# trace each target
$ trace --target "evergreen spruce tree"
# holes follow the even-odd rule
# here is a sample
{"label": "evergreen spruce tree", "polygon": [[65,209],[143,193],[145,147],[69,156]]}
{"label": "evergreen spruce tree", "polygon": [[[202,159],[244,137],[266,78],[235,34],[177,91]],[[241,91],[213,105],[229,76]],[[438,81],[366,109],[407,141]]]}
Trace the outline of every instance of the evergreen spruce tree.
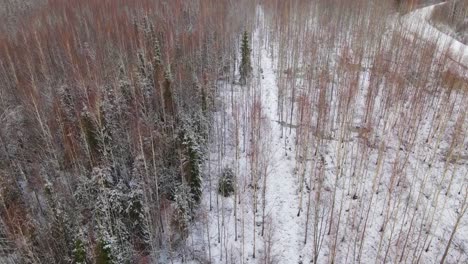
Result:
{"label": "evergreen spruce tree", "polygon": [[192,146],[189,146],[188,151],[189,151],[190,167],[192,173],[189,184],[190,184],[193,197],[196,202],[199,203],[201,199],[202,191],[201,168],[201,161],[200,156],[197,149]]}
{"label": "evergreen spruce tree", "polygon": [[170,116],[174,116],[175,114],[175,106],[173,98],[172,89],[172,76],[170,66],[166,69],[164,76],[163,88],[164,88],[163,94],[165,110],[165,113],[169,115]]}
{"label": "evergreen spruce tree", "polygon": [[112,264],[111,254],[110,249],[106,243],[106,242],[100,240],[96,246],[96,250],[95,254],[96,256],[95,263],[98,264]]}
{"label": "evergreen spruce tree", "polygon": [[130,187],[121,179],[115,173],[115,169],[107,166],[93,168],[90,179],[84,179],[79,185],[75,193],[76,200],[83,208],[92,212],[94,219],[90,222],[98,235],[100,239],[101,245],[96,248],[96,257],[103,263],[110,263],[105,261],[111,261],[115,263],[131,263],[131,259],[134,254],[134,249],[131,242],[133,235],[143,242],[140,245],[145,246],[148,232],[146,226],[143,211],[142,191],[137,183],[131,183]]}
{"label": "evergreen spruce tree", "polygon": [[182,143],[185,148],[186,161],[184,161],[185,165],[184,165],[186,173],[186,179],[191,190],[191,193],[195,202],[197,203],[201,200],[202,190],[202,177],[201,170],[202,154],[199,145],[199,139],[196,134],[189,128],[185,128],[182,134]]}
{"label": "evergreen spruce tree", "polygon": [[153,63],[154,67],[158,67],[162,66],[162,62],[161,47],[160,43],[158,39],[154,30],[153,26],[151,24],[151,35],[153,47]]}
{"label": "evergreen spruce tree", "polygon": [[174,209],[173,222],[182,236],[185,237],[187,236],[188,227],[190,222],[192,219],[192,212],[191,208],[193,207],[194,201],[192,192],[191,187],[187,186],[187,185],[183,183],[176,187],[174,194],[174,201],[172,205]]}
{"label": "evergreen spruce tree", "polygon": [[206,92],[204,87],[201,87],[201,94],[202,110],[203,114],[207,115],[208,109],[208,102]]}
{"label": "evergreen spruce tree", "polygon": [[87,263],[85,246],[84,245],[81,239],[77,238],[74,243],[73,254],[73,263],[78,264],[83,264]]}
{"label": "evergreen spruce tree", "polygon": [[235,177],[234,173],[232,169],[227,167],[223,171],[218,184],[218,192],[225,197],[228,197],[235,192]]}
{"label": "evergreen spruce tree", "polygon": [[70,259],[73,247],[73,240],[71,236],[73,228],[73,222],[67,213],[66,209],[61,202],[60,198],[53,189],[52,185],[48,180],[44,187],[44,192],[46,200],[46,203],[50,209],[50,215],[49,224],[50,236],[53,237],[53,243],[58,246],[52,249],[56,251],[54,255],[57,256],[61,256],[61,258],[55,259],[56,263],[65,263],[61,260]]}
{"label": "evergreen spruce tree", "polygon": [[249,40],[249,36],[247,31],[244,31],[242,39],[241,50],[241,62],[239,70],[240,74],[240,81],[241,85],[245,85],[250,75],[252,70],[251,61],[250,54],[251,56],[251,50]]}
{"label": "evergreen spruce tree", "polygon": [[125,205],[125,218],[133,237],[133,239],[137,244],[138,248],[143,251],[144,251],[150,248],[150,231],[148,226],[148,222],[145,215],[144,200],[143,195],[143,190],[136,180],[129,182],[129,188],[126,195]]}
{"label": "evergreen spruce tree", "polygon": [[132,102],[133,98],[132,91],[132,87],[129,79],[126,72],[125,66],[122,62],[119,67],[119,77],[118,75],[119,81],[119,87],[122,97],[119,102],[121,107],[127,106],[128,105]]}

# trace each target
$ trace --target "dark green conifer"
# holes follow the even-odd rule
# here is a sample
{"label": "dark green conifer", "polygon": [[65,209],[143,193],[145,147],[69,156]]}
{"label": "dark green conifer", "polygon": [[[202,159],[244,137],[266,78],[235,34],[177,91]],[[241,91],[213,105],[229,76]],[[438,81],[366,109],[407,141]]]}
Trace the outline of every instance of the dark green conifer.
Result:
{"label": "dark green conifer", "polygon": [[245,85],[252,71],[251,60],[250,55],[251,57],[251,50],[250,46],[249,35],[247,31],[244,31],[242,39],[241,50],[241,62],[239,70],[240,74],[240,81],[241,85]]}
{"label": "dark green conifer", "polygon": [[80,264],[85,264],[86,262],[86,253],[85,248],[83,243],[80,239],[76,239],[74,244],[73,253],[73,263]]}
{"label": "dark green conifer", "polygon": [[101,240],[98,243],[96,246],[96,264],[112,264],[111,256],[110,252],[110,248],[108,247],[107,246],[105,242]]}

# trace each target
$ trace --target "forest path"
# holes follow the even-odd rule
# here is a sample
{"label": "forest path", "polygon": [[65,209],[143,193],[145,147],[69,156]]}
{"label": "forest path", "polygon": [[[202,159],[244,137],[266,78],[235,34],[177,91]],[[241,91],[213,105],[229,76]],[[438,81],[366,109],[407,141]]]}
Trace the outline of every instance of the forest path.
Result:
{"label": "forest path", "polygon": [[[299,198],[297,190],[298,182],[297,177],[293,172],[295,157],[295,148],[294,144],[295,130],[284,126],[278,122],[279,118],[278,113],[278,96],[279,88],[277,82],[277,76],[273,66],[273,60],[264,46],[260,37],[262,33],[260,27],[257,27],[254,33],[253,59],[260,65],[256,65],[256,69],[261,69],[256,74],[255,78],[259,78],[259,88],[261,96],[262,115],[267,124],[269,132],[267,136],[268,147],[269,165],[266,187],[266,209],[267,219],[271,219],[270,229],[272,237],[272,258],[279,263],[298,263],[300,256],[301,246],[303,239],[301,234],[303,223],[300,222],[302,218],[297,217]],[[269,240],[266,236],[262,240]],[[261,13],[260,15],[260,21],[262,21]]]}
{"label": "forest path", "polygon": [[406,28],[410,32],[414,34],[414,35],[427,41],[435,41],[439,47],[439,51],[444,51],[448,47],[450,52],[447,54],[452,61],[457,65],[459,65],[466,69],[468,66],[468,46],[462,43],[450,36],[440,31],[431,25],[429,22],[430,17],[435,6],[440,5],[445,3],[440,3],[438,4],[432,5],[414,10],[414,11],[401,17],[402,26]]}

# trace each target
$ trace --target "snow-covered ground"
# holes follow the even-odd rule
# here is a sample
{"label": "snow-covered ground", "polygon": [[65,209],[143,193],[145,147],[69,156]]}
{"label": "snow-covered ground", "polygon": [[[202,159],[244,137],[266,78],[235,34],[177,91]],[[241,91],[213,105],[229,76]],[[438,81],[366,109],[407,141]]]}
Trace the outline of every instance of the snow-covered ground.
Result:
{"label": "snow-covered ground", "polygon": [[[294,137],[295,131],[290,131],[279,121],[278,112],[278,88],[274,63],[262,39],[263,37],[260,26],[253,33],[253,69],[252,85],[244,87],[235,84],[221,92],[222,104],[218,117],[218,122],[222,122],[220,114],[225,111],[224,115],[228,118],[227,126],[228,134],[227,151],[221,162],[217,153],[213,153],[210,161],[214,166],[223,167],[228,166],[234,169],[238,163],[238,181],[240,193],[238,198],[241,202],[238,209],[237,230],[238,239],[235,241],[234,212],[233,197],[225,198],[221,196],[215,197],[217,193],[215,187],[210,196],[205,192],[205,207],[209,208],[209,198],[213,199],[212,203],[214,208],[208,214],[208,219],[211,239],[211,258],[214,263],[253,263],[266,258],[265,253],[269,246],[264,244],[267,236],[272,240],[271,247],[272,252],[270,262],[279,263],[293,263],[299,261],[301,253],[304,249],[303,240],[303,219],[297,217],[298,191],[298,178],[293,172],[295,161]],[[252,140],[257,140],[262,157],[262,168],[266,168],[265,216],[262,215],[262,189],[265,182],[263,177],[258,181],[259,187],[257,198],[257,210],[255,223],[253,217],[253,190],[250,178],[252,149],[248,146]],[[231,105],[232,93],[235,101],[240,106],[238,111],[240,115],[240,156],[237,162],[235,158],[235,141],[232,137],[235,133],[235,118],[233,109]],[[256,139],[252,139],[249,131],[251,128],[250,117],[254,103],[261,108],[261,120],[260,124],[261,136]],[[194,238],[200,240],[206,240],[206,230],[201,226],[194,226]],[[253,258],[254,224],[256,236],[256,254]],[[242,145],[244,129],[247,142],[246,150]],[[218,217],[220,218],[221,234],[218,241]],[[261,237],[263,218],[265,218],[264,237]],[[222,209],[218,212],[215,203],[219,202]],[[216,179],[220,171],[215,171],[213,178]],[[282,129],[287,130],[283,136]],[[260,19],[263,13],[259,10]],[[215,179],[212,185],[216,185]],[[259,101],[254,100],[259,97]]]}
{"label": "snow-covered ground", "polygon": [[[377,120],[369,131],[364,127],[366,100],[371,80],[368,72],[364,71],[359,75],[360,90],[350,104],[353,112],[351,124],[335,123],[331,133],[320,140],[312,138],[307,157],[297,157],[296,141],[299,122],[294,116],[292,123],[280,122],[278,104],[280,92],[276,59],[269,50],[278,48],[275,44],[265,41],[266,36],[263,13],[259,7],[257,24],[252,41],[253,75],[252,84],[245,87],[224,82],[220,83],[221,91],[209,169],[210,180],[205,181],[206,189],[198,220],[192,227],[187,244],[194,257],[186,262],[193,263],[312,263],[314,256],[314,236],[318,245],[318,263],[359,263],[402,262],[438,263],[446,246],[459,212],[468,181],[468,140],[463,135],[449,156],[456,121],[462,118],[462,126],[468,126],[467,118],[460,114],[466,106],[466,99],[458,90],[449,95],[437,94],[441,103],[440,108],[429,111],[418,111],[408,102],[394,102],[384,116],[372,118]],[[432,28],[425,20],[432,7],[427,7],[406,15],[401,21],[410,34],[429,40],[437,39],[441,49],[448,44],[454,55],[463,53],[459,61],[467,64],[467,47]],[[468,220],[466,216],[462,219],[447,258],[447,263],[466,263],[468,259]],[[236,168],[238,197],[225,198],[217,194],[217,178],[225,166]],[[257,192],[252,181],[252,156],[255,151],[261,154],[260,168],[265,169],[267,173],[260,173]],[[380,114],[384,105],[382,97],[385,90],[377,90],[373,111]],[[255,110],[260,112],[260,136],[251,135]],[[317,173],[310,168],[321,169],[323,165],[323,185],[317,185]],[[331,94],[330,109],[337,109],[337,92]],[[301,180],[297,165],[304,162],[306,176]],[[398,129],[405,122],[410,125],[408,130]],[[239,135],[239,147],[236,149],[236,130]],[[411,127],[418,120],[422,120],[419,127]],[[324,191],[317,199],[317,187]],[[415,137],[414,146],[408,143],[411,137]],[[252,148],[253,142],[258,143],[259,148]],[[455,162],[445,161],[456,156]],[[440,120],[434,129],[434,119]],[[302,211],[298,214],[302,196]],[[258,208],[254,214],[254,199]],[[266,185],[265,200],[262,193]],[[318,228],[313,230],[313,220]],[[240,153],[236,160],[236,150]]]}

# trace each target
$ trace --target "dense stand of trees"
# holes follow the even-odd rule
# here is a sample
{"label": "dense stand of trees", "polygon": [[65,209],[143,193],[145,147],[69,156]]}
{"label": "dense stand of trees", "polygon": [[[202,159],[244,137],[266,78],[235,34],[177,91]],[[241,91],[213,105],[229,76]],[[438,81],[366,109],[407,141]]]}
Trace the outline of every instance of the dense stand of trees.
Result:
{"label": "dense stand of trees", "polygon": [[4,25],[0,39],[0,119],[3,125],[0,129],[0,233],[1,243],[0,262],[17,263],[153,263],[189,256],[183,249],[187,232],[201,198],[206,148],[216,93],[215,81],[233,67],[231,57],[250,14],[251,1],[178,1],[50,0],[33,2],[9,1],[1,3]]}
{"label": "dense stand of trees", "polygon": [[[324,263],[367,262],[417,263],[422,262],[458,263],[467,262],[466,240],[458,234],[467,224],[467,145],[468,73],[461,56],[436,39],[428,42],[406,27],[394,3],[408,2],[412,8],[417,1],[367,0],[258,0],[129,1],[119,0],[53,0],[21,3],[9,0],[0,5],[4,26],[0,27],[0,214],[0,263],[167,263],[193,260],[202,263],[262,263],[301,262]],[[283,259],[284,249],[302,254],[295,259]],[[278,201],[273,198],[289,197],[292,201]],[[284,227],[295,229],[278,233]]]}

